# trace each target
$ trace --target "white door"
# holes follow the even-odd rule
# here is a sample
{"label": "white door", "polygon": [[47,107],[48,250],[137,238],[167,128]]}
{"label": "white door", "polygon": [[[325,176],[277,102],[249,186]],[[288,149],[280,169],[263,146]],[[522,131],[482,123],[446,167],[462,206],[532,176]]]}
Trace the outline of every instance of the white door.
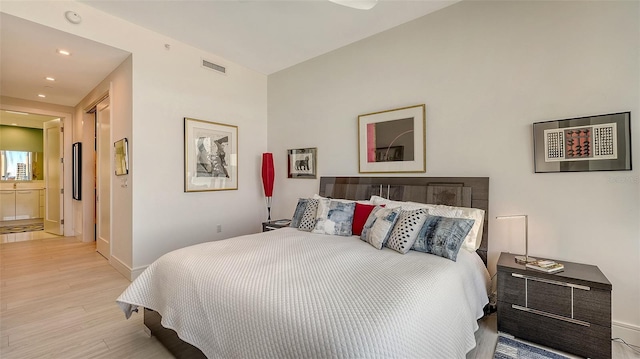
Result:
{"label": "white door", "polygon": [[111,224],[110,205],[110,182],[112,173],[111,150],[112,148],[110,130],[110,118],[109,97],[99,103],[96,107],[96,147],[97,151],[96,156],[96,213],[97,217],[96,222],[96,247],[98,252],[106,258],[110,257],[110,228]]}
{"label": "white door", "polygon": [[44,168],[45,190],[45,204],[44,231],[59,235],[63,235],[63,178],[63,160],[62,162],[63,146],[62,125],[60,119],[44,122]]}

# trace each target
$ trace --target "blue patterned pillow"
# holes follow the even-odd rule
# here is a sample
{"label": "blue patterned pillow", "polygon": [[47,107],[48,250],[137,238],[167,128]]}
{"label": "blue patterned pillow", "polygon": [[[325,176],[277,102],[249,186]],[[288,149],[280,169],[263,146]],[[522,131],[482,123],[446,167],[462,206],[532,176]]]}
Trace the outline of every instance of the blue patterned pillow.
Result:
{"label": "blue patterned pillow", "polygon": [[437,255],[455,261],[462,244],[474,223],[474,219],[454,218],[442,217],[429,215],[426,220],[412,248],[414,250]]}
{"label": "blue patterned pillow", "polygon": [[305,211],[306,207],[307,207],[308,199],[304,198],[300,198],[298,202],[291,221],[290,226],[292,228],[298,228],[299,226]]}
{"label": "blue patterned pillow", "polygon": [[355,208],[355,202],[348,202],[325,199],[321,199],[319,202],[315,227],[312,233],[328,234],[344,236],[352,236],[352,225]]}
{"label": "blue patterned pillow", "polygon": [[376,248],[380,250],[387,240],[393,228],[399,217],[401,209],[397,208],[392,209],[388,208],[377,207],[372,210],[365,224],[361,235],[361,239],[367,242]]}

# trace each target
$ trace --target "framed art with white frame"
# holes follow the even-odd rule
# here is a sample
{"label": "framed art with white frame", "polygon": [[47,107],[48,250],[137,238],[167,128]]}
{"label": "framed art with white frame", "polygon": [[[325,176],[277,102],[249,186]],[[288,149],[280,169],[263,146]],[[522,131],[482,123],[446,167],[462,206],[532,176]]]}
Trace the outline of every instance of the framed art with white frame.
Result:
{"label": "framed art with white frame", "polygon": [[185,175],[184,192],[195,192],[238,189],[238,126],[212,122],[189,118],[184,118],[185,158]]}
{"label": "framed art with white frame", "polygon": [[410,173],[426,172],[426,135],[425,104],[361,115],[358,118],[359,173]]}

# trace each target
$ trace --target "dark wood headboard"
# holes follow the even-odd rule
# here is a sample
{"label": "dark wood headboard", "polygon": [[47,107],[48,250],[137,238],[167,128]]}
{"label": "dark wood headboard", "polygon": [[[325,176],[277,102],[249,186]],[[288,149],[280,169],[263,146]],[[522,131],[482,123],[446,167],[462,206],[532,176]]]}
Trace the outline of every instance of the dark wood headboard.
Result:
{"label": "dark wood headboard", "polygon": [[321,177],[319,195],[326,197],[356,200],[368,200],[374,194],[394,201],[408,201],[432,204],[441,204],[462,207],[469,207],[483,209],[485,213],[482,242],[477,252],[486,265],[487,263],[489,203],[489,177]]}

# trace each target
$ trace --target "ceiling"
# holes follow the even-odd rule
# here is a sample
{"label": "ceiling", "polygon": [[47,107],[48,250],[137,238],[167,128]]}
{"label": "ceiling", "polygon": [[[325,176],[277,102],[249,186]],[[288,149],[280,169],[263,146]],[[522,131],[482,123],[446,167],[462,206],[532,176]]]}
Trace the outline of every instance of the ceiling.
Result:
{"label": "ceiling", "polygon": [[[358,10],[323,0],[233,0],[111,1],[83,0],[82,3],[219,56],[240,65],[268,75],[456,3],[460,0],[443,1],[421,0],[380,0],[372,10]],[[129,56],[128,52],[0,12],[0,93],[4,96],[69,106],[75,106],[111,72]],[[55,50],[64,48],[72,52],[71,56],[60,56]],[[53,82],[44,79],[48,76],[56,78]]]}

